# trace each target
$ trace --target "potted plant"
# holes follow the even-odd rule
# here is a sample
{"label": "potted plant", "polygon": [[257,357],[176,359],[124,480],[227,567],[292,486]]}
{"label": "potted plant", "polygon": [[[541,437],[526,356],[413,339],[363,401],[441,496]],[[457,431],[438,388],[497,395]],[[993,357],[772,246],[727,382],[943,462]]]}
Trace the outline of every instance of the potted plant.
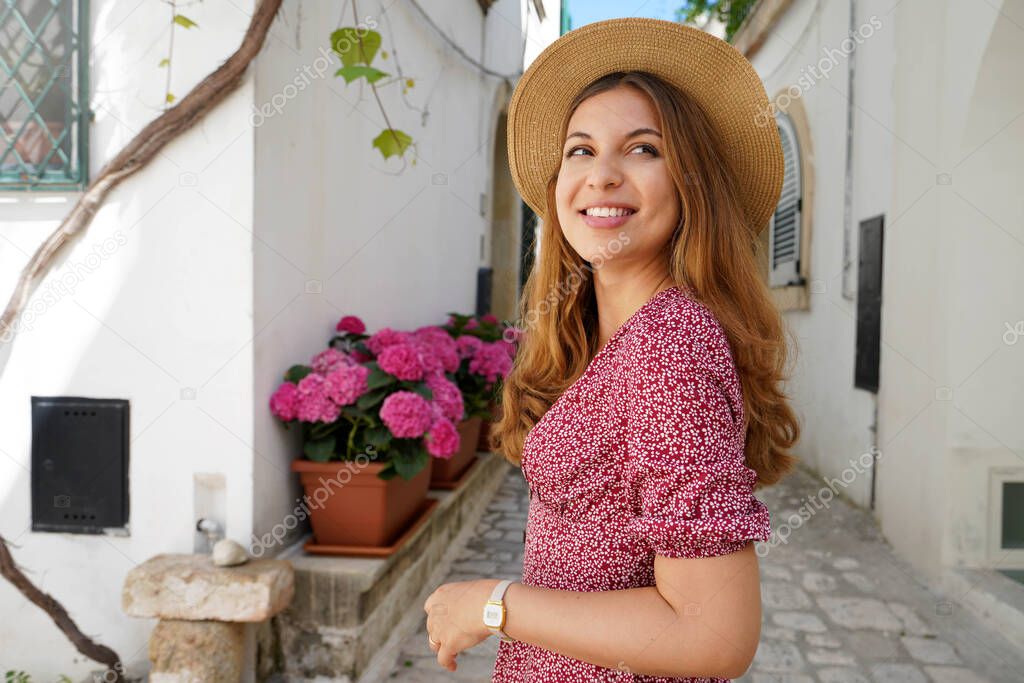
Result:
{"label": "potted plant", "polygon": [[411,333],[384,328],[372,335],[365,335],[365,325],[355,315],[341,318],[327,349],[315,355],[308,365],[291,366],[270,400],[271,412],[289,426],[296,424],[301,428],[303,457],[293,461],[291,469],[300,474],[316,543],[328,546],[387,546],[427,511],[425,503],[434,458],[449,458],[460,448],[455,420],[461,417],[463,406],[459,389],[446,373],[455,371],[459,360],[454,342],[441,328],[423,328]]}
{"label": "potted plant", "polygon": [[[489,372],[492,362],[487,355],[491,350],[483,352],[481,357],[462,366],[457,377],[460,388],[467,397],[467,413],[475,418],[480,418],[478,435],[474,442],[476,450],[490,450],[488,439],[491,421],[496,418],[503,380],[510,370],[522,332],[519,328],[500,322],[495,315],[489,313],[479,317],[450,312],[445,327],[460,346],[460,351],[472,357],[482,348],[502,349],[509,359],[507,363],[501,358],[501,354],[494,352],[500,372]],[[481,368],[489,371],[480,373]],[[475,343],[474,338],[481,342]]]}

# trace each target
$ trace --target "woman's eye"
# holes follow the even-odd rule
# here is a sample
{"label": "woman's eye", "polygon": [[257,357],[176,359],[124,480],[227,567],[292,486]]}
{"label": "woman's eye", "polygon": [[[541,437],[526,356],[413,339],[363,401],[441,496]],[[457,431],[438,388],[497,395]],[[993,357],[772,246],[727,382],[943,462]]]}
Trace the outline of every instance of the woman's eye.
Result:
{"label": "woman's eye", "polygon": [[[631,153],[639,149],[651,154],[653,156],[657,156],[657,149],[651,144],[644,143],[636,146],[629,152]],[[572,147],[566,154],[566,157],[583,156],[575,153],[579,151],[587,152],[589,155],[590,151],[586,147]]]}

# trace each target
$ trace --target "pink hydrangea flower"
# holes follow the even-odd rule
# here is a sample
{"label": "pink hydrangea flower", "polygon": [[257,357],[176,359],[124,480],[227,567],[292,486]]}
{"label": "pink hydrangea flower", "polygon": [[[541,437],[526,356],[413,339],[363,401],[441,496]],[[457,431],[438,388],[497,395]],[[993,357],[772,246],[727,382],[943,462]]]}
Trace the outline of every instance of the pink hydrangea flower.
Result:
{"label": "pink hydrangea flower", "polygon": [[444,371],[453,373],[457,371],[461,360],[456,342],[446,331],[438,327],[432,326],[419,329],[413,334],[421,346],[421,361],[428,372],[440,369]]}
{"label": "pink hydrangea flower", "polygon": [[504,342],[484,343],[470,359],[469,372],[484,376],[488,382],[493,382],[508,375],[512,366],[512,360],[506,350]]}
{"label": "pink hydrangea flower", "polygon": [[426,325],[418,328],[412,332],[413,336],[421,339],[438,337],[442,337],[442,336],[451,338],[449,333],[439,326],[433,325]]}
{"label": "pink hydrangea flower", "polygon": [[367,381],[370,371],[366,366],[352,364],[339,366],[326,376],[326,390],[330,399],[340,406],[346,406],[354,403],[369,390]]}
{"label": "pink hydrangea flower", "polygon": [[362,320],[356,316],[349,315],[341,318],[335,327],[337,331],[342,332],[362,335],[365,332],[366,328]]}
{"label": "pink hydrangea flower", "polygon": [[457,338],[456,343],[460,358],[470,358],[474,356],[483,344],[482,340],[474,336],[468,335],[464,335]]}
{"label": "pink hydrangea flower", "polygon": [[379,355],[384,348],[391,345],[401,343],[407,343],[410,337],[409,333],[395,330],[386,326],[369,337],[365,343],[368,349],[375,355]]}
{"label": "pink hydrangea flower", "polygon": [[340,365],[349,365],[354,362],[348,355],[343,352],[331,347],[315,355],[311,361],[311,366],[314,371],[320,374],[325,375],[332,371]]}
{"label": "pink hydrangea flower", "polygon": [[471,317],[466,323],[463,328],[465,330],[469,330],[477,328],[479,324],[477,320]]}
{"label": "pink hydrangea flower", "polygon": [[450,420],[443,417],[435,421],[424,438],[427,451],[433,456],[446,459],[458,452],[460,445],[460,437],[456,428]]}
{"label": "pink hydrangea flower", "polygon": [[295,384],[291,382],[283,382],[270,398],[270,408],[272,413],[281,419],[287,421],[293,420],[297,417],[299,397],[298,390]]}
{"label": "pink hydrangea flower", "polygon": [[379,412],[381,419],[396,438],[417,438],[423,435],[430,427],[433,421],[432,409],[428,401],[422,395],[409,391],[398,391],[391,394],[384,399]]}
{"label": "pink hydrangea flower", "polygon": [[498,318],[491,313],[487,313],[481,317],[481,321],[486,322],[492,324],[498,324]]}
{"label": "pink hydrangea flower", "polygon": [[511,341],[504,339],[503,339],[493,342],[502,346],[508,354],[511,359],[514,359],[517,351],[517,345]]}
{"label": "pink hydrangea flower", "polygon": [[433,403],[438,407],[441,414],[446,418],[456,423],[462,420],[464,416],[464,403],[462,394],[457,385],[450,381],[443,374],[437,373],[427,376],[426,385],[433,393]]}
{"label": "pink hydrangea flower", "polygon": [[422,379],[424,375],[424,367],[420,357],[420,351],[413,343],[398,343],[384,347],[379,354],[377,360],[381,369],[401,380],[413,381]]}
{"label": "pink hydrangea flower", "polygon": [[315,373],[310,373],[297,384],[298,399],[297,418],[305,422],[323,422],[327,423],[334,422],[340,414],[340,407],[328,398],[325,376]]}

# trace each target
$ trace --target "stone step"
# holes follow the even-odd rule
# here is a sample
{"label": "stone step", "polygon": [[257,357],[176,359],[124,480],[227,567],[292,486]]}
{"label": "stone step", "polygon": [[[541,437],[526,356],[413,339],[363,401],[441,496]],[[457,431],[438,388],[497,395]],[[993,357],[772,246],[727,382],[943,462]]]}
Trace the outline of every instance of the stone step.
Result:
{"label": "stone step", "polygon": [[258,667],[262,680],[276,674],[292,680],[357,681],[382,651],[385,643],[410,611],[422,613],[423,591],[439,566],[451,563],[474,530],[511,466],[501,456],[488,452],[478,452],[479,461],[473,467],[464,484],[455,490],[429,490],[428,497],[440,500],[431,515],[403,547],[387,558],[343,557],[306,554],[302,547],[307,535],[277,557],[291,561],[295,572],[295,595],[290,605],[259,630]]}

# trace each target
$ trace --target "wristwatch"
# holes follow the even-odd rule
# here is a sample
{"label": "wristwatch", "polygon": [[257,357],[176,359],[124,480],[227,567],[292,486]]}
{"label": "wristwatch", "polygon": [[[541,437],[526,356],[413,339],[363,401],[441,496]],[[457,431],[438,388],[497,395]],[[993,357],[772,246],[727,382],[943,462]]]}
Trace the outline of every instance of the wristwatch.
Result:
{"label": "wristwatch", "polygon": [[513,581],[505,579],[499,582],[495,587],[489,599],[485,604],[483,610],[483,622],[494,635],[498,636],[502,641],[509,642],[515,640],[507,636],[503,629],[506,619],[506,610],[503,597],[507,589]]}

